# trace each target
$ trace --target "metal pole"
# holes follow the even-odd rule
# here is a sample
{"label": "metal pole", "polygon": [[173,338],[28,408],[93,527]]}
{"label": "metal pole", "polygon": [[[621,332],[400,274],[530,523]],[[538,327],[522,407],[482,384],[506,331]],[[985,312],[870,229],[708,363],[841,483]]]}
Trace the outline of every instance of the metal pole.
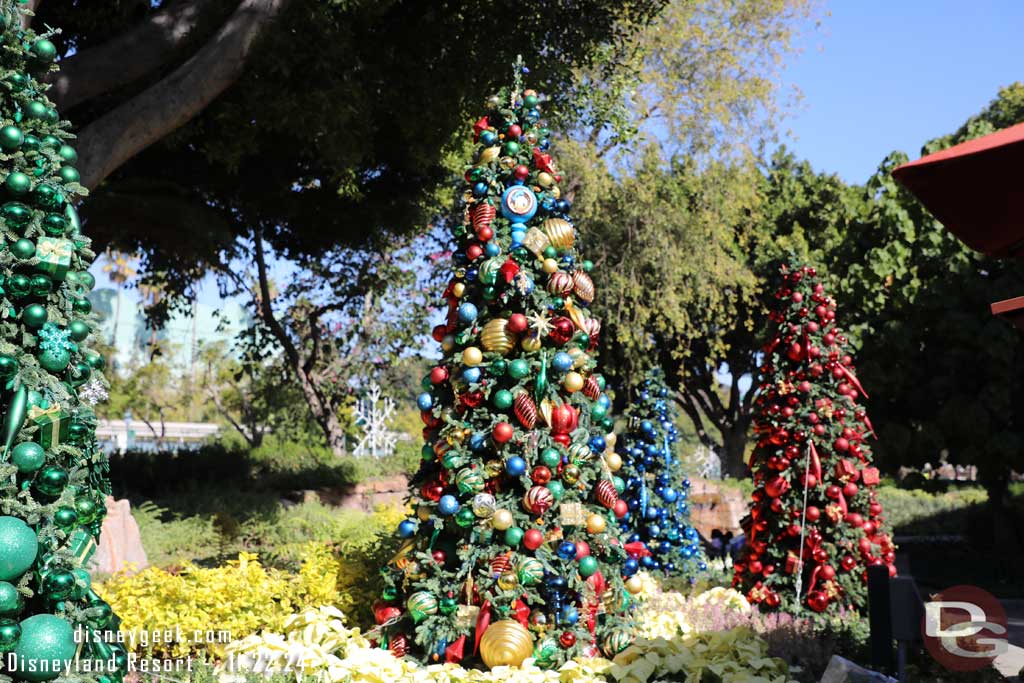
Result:
{"label": "metal pole", "polygon": [[888,566],[884,565],[871,565],[867,568],[871,663],[874,668],[887,672],[892,672],[892,647],[893,637],[891,619],[891,601]]}

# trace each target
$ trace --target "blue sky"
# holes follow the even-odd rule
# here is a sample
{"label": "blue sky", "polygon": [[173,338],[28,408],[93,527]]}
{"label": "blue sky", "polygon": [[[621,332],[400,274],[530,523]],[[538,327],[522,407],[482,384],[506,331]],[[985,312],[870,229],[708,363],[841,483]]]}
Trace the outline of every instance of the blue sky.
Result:
{"label": "blue sky", "polygon": [[1021,48],[1021,31],[1024,27],[1024,0],[834,0],[826,3],[821,29],[807,29],[798,44],[803,52],[793,60],[784,77],[803,92],[803,102],[786,124],[796,138],[786,144],[800,157],[808,159],[817,170],[836,172],[847,182],[864,182],[889,151],[900,149],[917,159],[924,141],[952,131],[996,96],[998,88],[1024,78],[1024,52]]}

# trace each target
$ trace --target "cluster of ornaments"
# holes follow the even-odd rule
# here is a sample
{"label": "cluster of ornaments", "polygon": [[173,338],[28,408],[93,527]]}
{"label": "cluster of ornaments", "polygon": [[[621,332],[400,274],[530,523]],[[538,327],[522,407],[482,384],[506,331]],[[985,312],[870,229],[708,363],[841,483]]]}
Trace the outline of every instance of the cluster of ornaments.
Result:
{"label": "cluster of ornaments", "polygon": [[874,435],[870,420],[858,400],[866,395],[855,374],[845,336],[837,324],[835,301],[827,295],[814,268],[792,263],[781,268],[781,281],[770,316],[773,333],[766,344],[755,406],[756,448],[750,461],[756,487],[745,529],[747,540],[743,556],[735,565],[734,585],[743,589],[751,601],[767,608],[794,612],[807,607],[818,614],[839,608],[863,610],[866,599],[866,566],[886,564],[894,576],[894,545],[883,527],[882,507],[875,495],[880,471],[871,465],[871,449],[866,440]]}
{"label": "cluster of ornaments", "polygon": [[679,433],[674,421],[673,405],[661,369],[650,370],[638,390],[635,399],[626,412],[627,432],[618,440],[617,448],[625,465],[621,473],[627,482],[623,496],[630,512],[619,521],[630,543],[644,543],[649,551],[640,560],[642,567],[648,570],[659,570],[667,574],[679,574],[693,578],[697,572],[707,569],[698,533],[689,523],[689,507],[687,499],[690,482],[684,475],[676,452]]}
{"label": "cluster of ornaments", "polygon": [[93,326],[88,293],[96,283],[87,270],[93,257],[72,201],[83,192],[75,167],[77,153],[65,140],[70,137],[46,94],[43,79],[56,59],[57,49],[50,40],[23,29],[15,2],[0,3],[0,27],[5,48],[0,54],[0,220],[6,238],[0,259],[0,405],[4,407],[0,442],[0,673],[18,680],[51,680],[64,673],[51,665],[78,662],[80,677],[108,682],[122,680],[128,657],[123,646],[93,636],[82,646],[76,628],[104,634],[118,625],[110,607],[92,590],[88,573],[82,568],[94,550],[105,508],[106,462],[95,450],[95,414],[79,400],[78,390],[104,367],[102,357],[87,347]]}
{"label": "cluster of ornaments", "polygon": [[615,442],[604,378],[596,370],[595,353],[601,325],[587,309],[595,296],[591,263],[580,258],[568,201],[560,195],[562,178],[548,152],[548,132],[541,120],[539,95],[529,89],[491,98],[488,113],[473,125],[476,157],[465,173],[464,222],[454,228],[452,275],[444,294],[448,304],[447,320],[432,331],[444,355],[424,380],[418,402],[424,426],[423,460],[411,499],[417,513],[398,527],[405,544],[384,572],[387,587],[375,610],[382,643],[397,655],[416,654],[428,661],[458,661],[478,655],[487,666],[516,665],[533,656],[540,666],[553,667],[575,656],[615,655],[632,641],[628,618],[632,595],[642,588],[636,573],[641,549],[621,543],[616,522],[628,512]]}

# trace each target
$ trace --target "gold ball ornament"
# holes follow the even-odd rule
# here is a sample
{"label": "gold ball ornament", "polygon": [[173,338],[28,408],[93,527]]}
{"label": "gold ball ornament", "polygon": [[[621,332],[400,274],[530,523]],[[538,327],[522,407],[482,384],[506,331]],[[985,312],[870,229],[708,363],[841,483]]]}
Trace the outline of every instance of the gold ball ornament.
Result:
{"label": "gold ball ornament", "polygon": [[560,218],[548,218],[543,221],[541,228],[544,233],[547,237],[551,245],[558,249],[569,249],[573,246],[574,240],[574,228],[567,220]]}
{"label": "gold ball ornament", "polygon": [[592,514],[587,517],[586,524],[587,531],[592,534],[603,533],[607,527],[607,520],[602,515],[596,514]]}
{"label": "gold ball ornament", "polygon": [[495,318],[486,323],[482,329],[480,338],[482,346],[485,350],[497,353],[504,356],[515,347],[515,336],[507,330],[508,319],[502,318]]}
{"label": "gold ball ornament", "polygon": [[508,509],[497,509],[491,518],[491,525],[497,530],[502,531],[506,530],[512,526],[514,522],[513,514]]}
{"label": "gold ball ornament", "polygon": [[480,642],[480,652],[485,665],[492,669],[499,666],[520,666],[526,659],[532,655],[533,647],[533,639],[528,629],[515,620],[500,620],[490,625],[484,632]]}
{"label": "gold ball ornament", "polygon": [[552,258],[545,258],[542,263],[542,268],[546,273],[551,274],[557,272],[559,269],[558,261]]}
{"label": "gold ball ornament", "polygon": [[590,276],[582,270],[572,272],[573,290],[576,295],[583,304],[588,304],[593,301],[595,294],[595,289],[594,284]]}
{"label": "gold ball ornament", "polygon": [[505,156],[500,159],[499,164],[507,170],[511,170],[517,163],[515,158],[509,156]]}
{"label": "gold ball ornament", "polygon": [[500,575],[497,581],[498,587],[503,590],[510,590],[516,587],[519,582],[516,573],[512,571],[507,571]]}
{"label": "gold ball ornament", "polygon": [[537,177],[537,182],[541,187],[546,188],[551,187],[555,182],[554,177],[550,174],[546,172],[540,172]]}
{"label": "gold ball ornament", "polygon": [[643,588],[643,584],[642,580],[638,575],[634,575],[625,581],[625,588],[630,594],[635,595],[641,592]]}
{"label": "gold ball ornament", "polygon": [[542,345],[542,341],[538,335],[534,334],[528,334],[519,342],[523,350],[530,352],[539,351]]}
{"label": "gold ball ornament", "polygon": [[465,284],[460,282],[453,285],[452,292],[455,297],[460,298],[464,295],[465,289]]}
{"label": "gold ball ornament", "polygon": [[605,457],[605,461],[609,469],[613,472],[617,471],[621,468],[623,464],[621,456],[614,452],[609,452]]}
{"label": "gold ball ornament", "polygon": [[551,196],[556,199],[560,199],[561,193],[559,186],[554,186],[549,189]]}
{"label": "gold ball ornament", "polygon": [[464,364],[471,367],[479,365],[483,362],[483,355],[481,350],[476,347],[468,347],[463,351],[462,360]]}
{"label": "gold ball ornament", "polygon": [[580,391],[584,385],[584,379],[582,375],[576,372],[568,372],[563,381],[563,386],[568,392],[573,393]]}
{"label": "gold ball ornament", "polygon": [[446,335],[442,338],[441,345],[442,351],[445,353],[450,353],[455,347],[456,342],[455,341],[454,335],[448,334],[450,335]]}
{"label": "gold ball ornament", "polygon": [[417,517],[422,521],[426,521],[430,519],[432,515],[430,507],[426,506],[419,506],[417,509]]}

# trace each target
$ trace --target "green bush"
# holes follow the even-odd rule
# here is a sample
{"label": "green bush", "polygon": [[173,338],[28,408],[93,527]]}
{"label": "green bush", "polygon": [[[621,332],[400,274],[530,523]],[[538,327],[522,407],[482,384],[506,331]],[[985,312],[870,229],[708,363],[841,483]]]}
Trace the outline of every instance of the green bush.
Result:
{"label": "green bush", "polygon": [[890,486],[880,486],[877,491],[878,500],[883,506],[887,522],[898,533],[908,535],[948,534],[953,535],[966,533],[970,508],[987,502],[987,495],[983,489],[974,487],[952,490],[945,493],[929,493],[919,490],[906,490]]}

